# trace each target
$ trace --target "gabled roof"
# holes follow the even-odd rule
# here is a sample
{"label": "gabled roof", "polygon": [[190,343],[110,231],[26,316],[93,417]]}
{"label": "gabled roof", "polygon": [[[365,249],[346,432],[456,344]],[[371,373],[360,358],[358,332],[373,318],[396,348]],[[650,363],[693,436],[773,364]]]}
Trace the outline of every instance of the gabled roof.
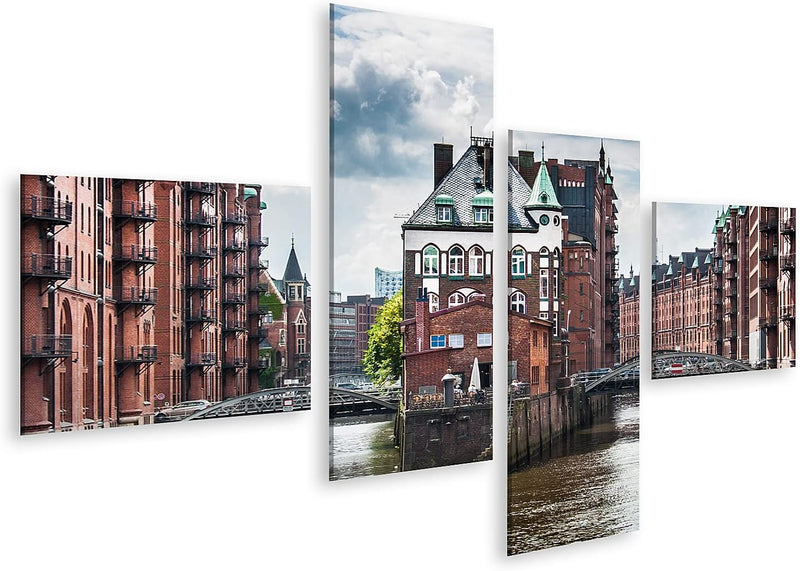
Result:
{"label": "gabled roof", "polygon": [[[403,226],[443,226],[470,227],[492,229],[490,224],[478,224],[474,223],[473,206],[473,199],[486,193],[491,193],[491,180],[488,189],[481,184],[484,178],[483,165],[478,153],[484,150],[475,145],[468,148],[458,161],[442,179],[435,189],[412,215]],[[447,223],[437,223],[436,204],[448,204],[452,199],[452,220]]]}
{"label": "gabled roof", "polygon": [[509,230],[514,229],[527,228],[538,230],[539,224],[526,214],[524,206],[531,195],[531,189],[511,161],[508,161],[508,224]]}
{"label": "gabled roof", "polygon": [[556,192],[548,171],[546,162],[544,159],[544,146],[543,151],[542,162],[532,186],[530,195],[524,206],[525,210],[540,208],[555,210],[561,210],[561,206],[557,198]]}

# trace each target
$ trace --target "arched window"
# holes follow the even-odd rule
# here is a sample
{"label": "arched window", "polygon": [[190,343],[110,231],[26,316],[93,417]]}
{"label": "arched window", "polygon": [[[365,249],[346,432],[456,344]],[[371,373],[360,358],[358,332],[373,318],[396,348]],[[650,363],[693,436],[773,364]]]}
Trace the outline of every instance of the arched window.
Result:
{"label": "arched window", "polygon": [[484,252],[480,247],[474,246],[469,251],[469,276],[484,276]]}
{"label": "arched window", "polygon": [[512,251],[511,262],[511,270],[512,276],[519,277],[524,277],[525,273],[525,251],[521,248],[516,248]]}
{"label": "arched window", "polygon": [[473,291],[475,292],[470,293],[468,297],[467,296],[467,301],[473,301],[473,300],[485,298],[484,294],[478,291]]}
{"label": "arched window", "polygon": [[459,246],[453,246],[449,251],[449,274],[456,276],[464,276],[464,250]]}
{"label": "arched window", "polygon": [[454,307],[465,303],[466,300],[464,295],[459,292],[455,292],[449,296],[448,301],[448,307]]}
{"label": "arched window", "polygon": [[423,253],[423,275],[438,275],[439,252],[437,248],[433,245],[426,247]]}
{"label": "arched window", "polygon": [[429,306],[429,310],[431,313],[439,311],[439,296],[434,293],[429,293],[428,296]]}
{"label": "arched window", "polygon": [[549,278],[548,273],[550,272],[546,269],[540,269],[540,299],[549,299]]}
{"label": "arched window", "polygon": [[526,311],[526,299],[525,294],[520,291],[517,291],[511,294],[510,300],[511,306],[511,310],[524,314]]}

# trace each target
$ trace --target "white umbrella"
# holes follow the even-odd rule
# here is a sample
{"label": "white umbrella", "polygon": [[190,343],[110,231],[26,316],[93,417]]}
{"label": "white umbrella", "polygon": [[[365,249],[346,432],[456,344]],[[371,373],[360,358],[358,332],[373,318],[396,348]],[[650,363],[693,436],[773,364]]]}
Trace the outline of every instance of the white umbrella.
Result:
{"label": "white umbrella", "polygon": [[481,388],[480,375],[478,362],[478,358],[475,357],[471,374],[470,380],[470,384],[474,386],[478,390],[482,389]]}

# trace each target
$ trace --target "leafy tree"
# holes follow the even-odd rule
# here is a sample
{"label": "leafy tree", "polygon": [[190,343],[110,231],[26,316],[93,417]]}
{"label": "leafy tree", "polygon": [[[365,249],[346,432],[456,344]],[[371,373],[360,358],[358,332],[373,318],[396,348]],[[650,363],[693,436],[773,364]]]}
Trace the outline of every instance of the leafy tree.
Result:
{"label": "leafy tree", "polygon": [[368,346],[362,364],[364,372],[377,384],[386,384],[394,382],[401,374],[402,368],[401,362],[402,342],[399,325],[402,320],[402,293],[400,290],[378,310],[375,322],[368,332]]}

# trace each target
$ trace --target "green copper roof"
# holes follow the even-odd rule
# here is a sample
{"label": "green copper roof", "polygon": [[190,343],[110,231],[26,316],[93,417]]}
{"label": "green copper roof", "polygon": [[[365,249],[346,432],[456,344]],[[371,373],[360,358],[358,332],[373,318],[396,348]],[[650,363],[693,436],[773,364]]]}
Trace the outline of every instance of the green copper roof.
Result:
{"label": "green copper roof", "polygon": [[493,207],[493,194],[490,190],[482,193],[475,196],[472,200],[472,205],[476,206]]}
{"label": "green copper roof", "polygon": [[249,198],[256,197],[258,196],[258,192],[254,189],[250,188],[245,188],[244,193],[244,199],[246,200]]}
{"label": "green copper roof", "polygon": [[604,183],[609,185],[612,184],[612,180],[608,172],[608,170],[605,175],[605,179]]}
{"label": "green copper roof", "polygon": [[699,268],[699,259],[696,255],[694,258],[694,261],[691,267],[693,269]]}
{"label": "green copper roof", "polygon": [[441,194],[435,197],[435,205],[441,205],[454,206],[454,200],[452,196],[448,194]]}
{"label": "green copper roof", "polygon": [[263,201],[261,201],[260,204],[260,209],[263,210],[267,209],[267,203]]}
{"label": "green copper roof", "polygon": [[668,268],[668,272],[667,270],[666,275],[673,275],[673,273],[672,264],[670,263]]}
{"label": "green copper roof", "polygon": [[539,170],[532,186],[531,194],[528,200],[522,207],[527,210],[532,209],[541,208],[561,210],[562,207],[558,201],[554,187],[548,171],[544,154],[544,144],[542,150],[542,161]]}
{"label": "green copper roof", "polygon": [[708,253],[704,263],[706,264],[710,264],[712,261],[710,253]]}

